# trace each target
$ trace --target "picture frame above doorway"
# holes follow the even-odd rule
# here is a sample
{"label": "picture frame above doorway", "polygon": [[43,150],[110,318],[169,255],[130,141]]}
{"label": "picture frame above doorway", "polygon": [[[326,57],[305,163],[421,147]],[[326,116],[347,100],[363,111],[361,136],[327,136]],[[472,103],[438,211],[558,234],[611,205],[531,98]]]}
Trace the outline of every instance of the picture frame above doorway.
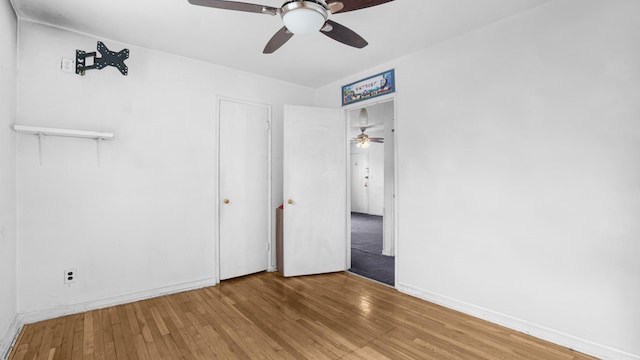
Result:
{"label": "picture frame above doorway", "polygon": [[371,99],[380,96],[394,93],[396,89],[395,82],[395,70],[392,69],[387,71],[377,74],[355,82],[342,86],[342,106],[344,106],[361,101]]}

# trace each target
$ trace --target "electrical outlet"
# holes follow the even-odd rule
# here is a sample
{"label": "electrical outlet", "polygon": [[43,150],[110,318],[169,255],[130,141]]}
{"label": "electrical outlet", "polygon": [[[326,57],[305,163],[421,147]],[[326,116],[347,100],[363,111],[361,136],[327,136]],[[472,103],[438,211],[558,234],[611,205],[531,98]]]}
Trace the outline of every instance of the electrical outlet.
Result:
{"label": "electrical outlet", "polygon": [[77,278],[77,268],[69,268],[64,270],[64,284],[70,284],[76,282]]}
{"label": "electrical outlet", "polygon": [[61,63],[61,67],[62,71],[67,72],[75,72],[75,60],[68,58],[62,58]]}

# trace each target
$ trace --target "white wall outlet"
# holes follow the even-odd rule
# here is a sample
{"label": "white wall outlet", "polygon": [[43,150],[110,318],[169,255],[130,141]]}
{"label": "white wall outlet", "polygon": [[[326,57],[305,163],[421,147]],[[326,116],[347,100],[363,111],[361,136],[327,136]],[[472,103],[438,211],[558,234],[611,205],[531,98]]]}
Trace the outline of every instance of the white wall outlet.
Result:
{"label": "white wall outlet", "polygon": [[61,67],[62,71],[67,72],[75,72],[75,60],[74,60],[70,58],[62,58],[61,61]]}
{"label": "white wall outlet", "polygon": [[77,278],[77,268],[69,268],[64,270],[64,284],[70,284],[76,282]]}

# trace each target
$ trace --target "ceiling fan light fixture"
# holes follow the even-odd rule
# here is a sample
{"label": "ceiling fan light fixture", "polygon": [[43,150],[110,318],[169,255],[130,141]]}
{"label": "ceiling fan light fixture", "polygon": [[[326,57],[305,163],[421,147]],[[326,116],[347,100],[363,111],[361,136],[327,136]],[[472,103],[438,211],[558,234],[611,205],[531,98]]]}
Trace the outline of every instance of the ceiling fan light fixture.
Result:
{"label": "ceiling fan light fixture", "polygon": [[365,107],[360,109],[359,118],[359,124],[363,126],[367,126],[368,124],[368,113]]}
{"label": "ceiling fan light fixture", "polygon": [[282,19],[285,26],[290,32],[296,35],[312,34],[318,32],[324,25],[327,19],[328,15],[327,9],[321,3],[313,1],[292,1],[282,6]]}
{"label": "ceiling fan light fixture", "polygon": [[357,148],[362,148],[364,149],[369,148],[370,144],[370,140],[367,138],[363,138],[359,140],[355,144]]}

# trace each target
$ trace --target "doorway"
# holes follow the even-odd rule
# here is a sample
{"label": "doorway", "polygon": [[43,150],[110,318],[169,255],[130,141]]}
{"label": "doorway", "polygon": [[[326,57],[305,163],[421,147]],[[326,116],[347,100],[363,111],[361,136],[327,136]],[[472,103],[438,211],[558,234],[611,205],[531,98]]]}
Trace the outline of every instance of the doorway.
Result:
{"label": "doorway", "polygon": [[395,201],[394,191],[395,187],[395,147],[394,140],[395,114],[394,101],[393,99],[348,110],[347,120],[349,127],[350,142],[349,146],[350,200],[351,266],[349,270],[354,273],[391,286],[395,286],[395,219],[394,215]]}
{"label": "doorway", "polygon": [[[392,261],[385,265],[380,262],[370,262],[374,271],[386,271],[391,274],[385,282],[390,285],[394,284],[397,276],[397,262],[395,256],[397,249],[397,228],[395,224],[396,192],[396,146],[393,139],[395,130],[395,96],[387,96],[385,100],[364,102],[354,107],[335,109],[284,105],[283,140],[283,197],[284,201],[282,254],[283,276],[294,276],[350,270],[358,273],[358,258],[352,263],[352,253],[359,249],[352,249],[351,212],[351,141],[351,121],[359,121],[359,110],[363,107],[371,108],[373,122],[379,112],[383,113],[378,131],[383,133],[372,137],[381,137],[389,150],[382,150],[383,157],[389,157],[384,162],[381,176],[370,173],[376,164],[369,163],[369,176],[382,181],[383,199],[372,200],[371,196],[367,197],[367,209],[362,212],[371,212],[372,203],[382,207],[381,213],[372,215],[382,220],[382,232],[381,250],[369,253],[369,255],[390,257]],[[361,133],[360,126],[356,126],[353,138]],[[377,280],[377,276],[366,274],[371,279]],[[309,133],[313,134],[313,141],[309,141]]]}

